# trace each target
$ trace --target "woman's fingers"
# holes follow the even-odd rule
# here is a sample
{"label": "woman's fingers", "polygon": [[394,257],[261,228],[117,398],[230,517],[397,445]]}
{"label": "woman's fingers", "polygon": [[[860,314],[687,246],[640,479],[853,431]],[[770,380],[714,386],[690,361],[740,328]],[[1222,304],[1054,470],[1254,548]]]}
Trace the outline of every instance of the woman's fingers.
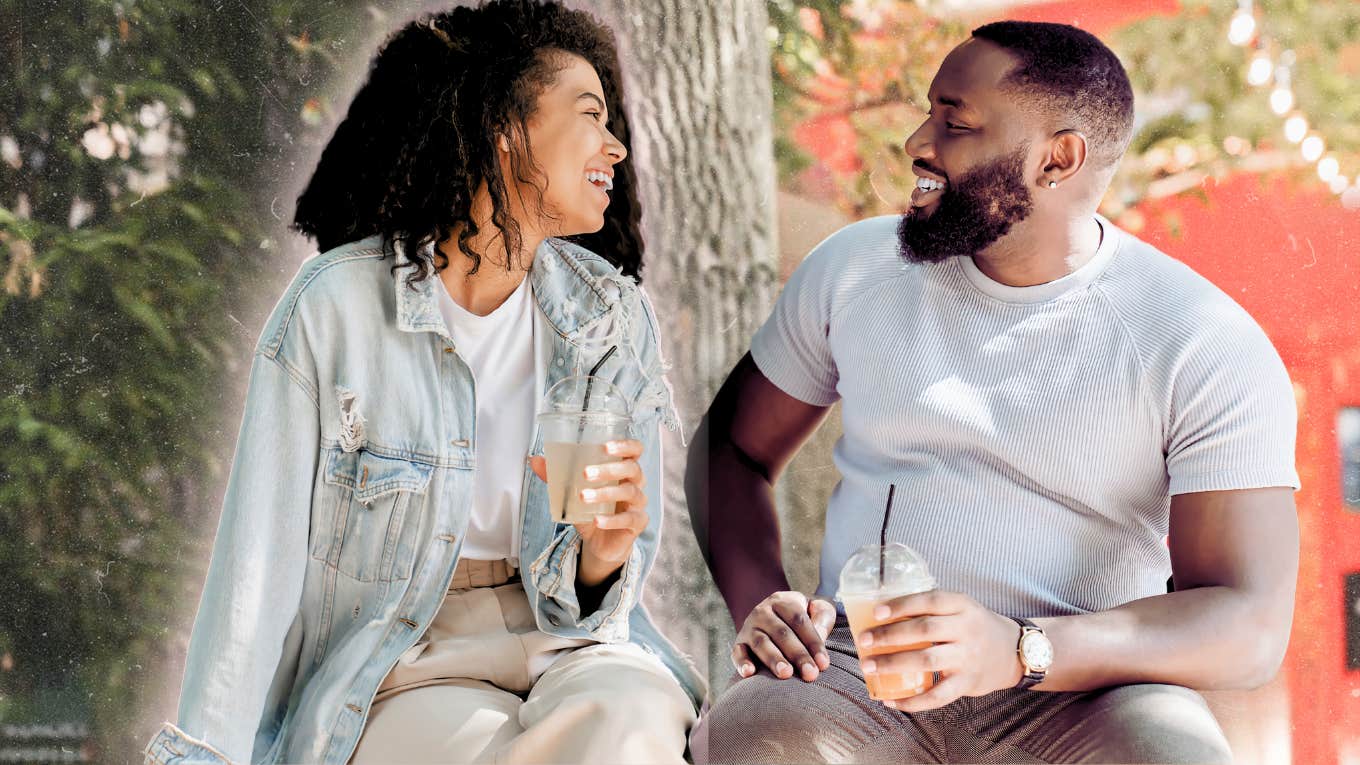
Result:
{"label": "woman's fingers", "polygon": [[608,481],[621,481],[633,483],[639,486],[645,486],[645,477],[639,463],[634,459],[626,459],[620,461],[586,466],[583,470],[582,474],[585,479],[593,481],[601,480]]}
{"label": "woman's fingers", "polygon": [[583,502],[589,504],[599,504],[626,503],[630,509],[645,507],[647,502],[646,496],[636,484],[625,483],[617,485],[583,489],[579,494]]}

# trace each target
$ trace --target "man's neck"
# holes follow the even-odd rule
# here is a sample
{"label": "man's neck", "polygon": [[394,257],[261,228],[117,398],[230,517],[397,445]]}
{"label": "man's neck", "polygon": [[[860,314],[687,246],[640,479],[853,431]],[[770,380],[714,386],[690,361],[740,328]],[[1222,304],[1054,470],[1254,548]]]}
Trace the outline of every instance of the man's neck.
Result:
{"label": "man's neck", "polygon": [[1084,213],[1076,216],[1044,219],[1033,216],[1015,225],[1008,234],[983,251],[974,255],[973,260],[980,271],[995,282],[1016,287],[1034,286],[1057,280],[1077,270],[1094,256],[1103,238],[1102,228],[1091,213]]}

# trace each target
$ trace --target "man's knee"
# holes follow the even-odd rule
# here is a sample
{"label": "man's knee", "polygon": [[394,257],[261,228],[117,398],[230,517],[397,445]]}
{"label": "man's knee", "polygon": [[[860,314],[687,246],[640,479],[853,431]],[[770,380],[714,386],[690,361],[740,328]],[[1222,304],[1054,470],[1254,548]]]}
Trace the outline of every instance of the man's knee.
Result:
{"label": "man's knee", "polygon": [[798,703],[802,683],[778,679],[763,673],[735,682],[700,719],[691,736],[690,747],[696,763],[780,762],[785,761],[816,762],[814,740],[824,723],[807,705]]}

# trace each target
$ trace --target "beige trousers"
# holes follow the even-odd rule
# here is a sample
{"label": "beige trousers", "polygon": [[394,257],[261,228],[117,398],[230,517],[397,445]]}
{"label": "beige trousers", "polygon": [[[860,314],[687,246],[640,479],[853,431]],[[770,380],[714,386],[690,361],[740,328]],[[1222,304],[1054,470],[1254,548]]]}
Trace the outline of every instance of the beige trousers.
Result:
{"label": "beige trousers", "polygon": [[658,659],[633,644],[608,644],[552,636],[538,630],[522,586],[504,561],[461,561],[446,599],[423,637],[401,657],[380,686],[350,765],[407,763],[682,763],[688,732],[695,719],[692,704],[678,682]]}

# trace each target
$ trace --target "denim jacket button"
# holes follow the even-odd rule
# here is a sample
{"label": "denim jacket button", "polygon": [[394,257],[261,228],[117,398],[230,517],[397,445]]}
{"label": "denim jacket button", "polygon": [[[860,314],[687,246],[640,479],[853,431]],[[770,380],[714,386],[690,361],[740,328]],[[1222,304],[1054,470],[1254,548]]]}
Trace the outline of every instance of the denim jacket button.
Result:
{"label": "denim jacket button", "polygon": [[558,618],[555,616],[550,615],[548,618],[549,623],[555,626],[559,626],[560,622]]}
{"label": "denim jacket button", "polygon": [[558,358],[556,361],[557,366],[561,367],[565,365],[565,360],[562,358]]}

